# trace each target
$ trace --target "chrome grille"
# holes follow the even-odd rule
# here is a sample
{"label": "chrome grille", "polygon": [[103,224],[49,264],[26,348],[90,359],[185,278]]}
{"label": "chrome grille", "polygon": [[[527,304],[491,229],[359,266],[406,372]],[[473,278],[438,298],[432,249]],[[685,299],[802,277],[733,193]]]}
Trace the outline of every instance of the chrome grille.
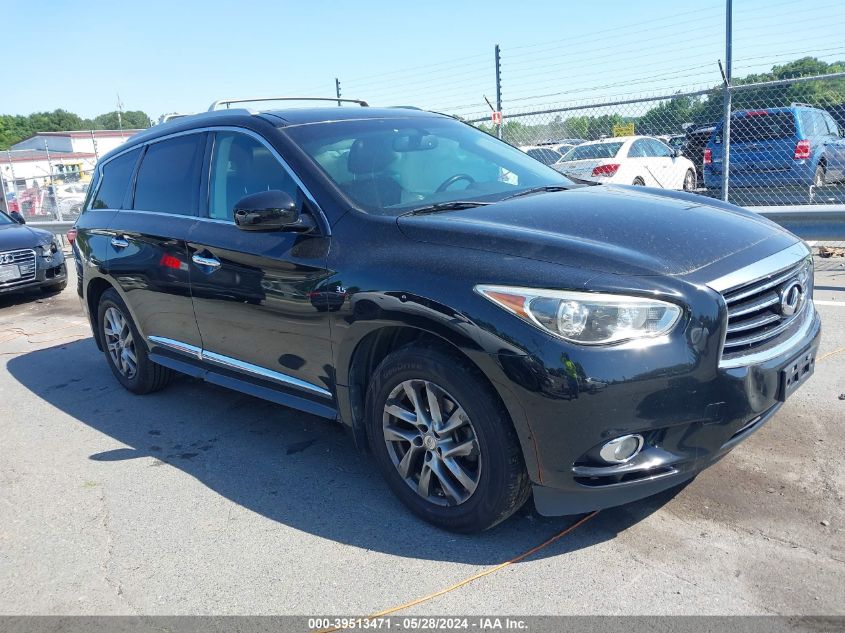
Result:
{"label": "chrome grille", "polygon": [[[728,310],[728,320],[722,358],[734,365],[744,356],[776,345],[783,340],[792,336],[811,311],[812,299],[812,261],[807,257],[787,267],[773,271],[758,279],[722,291]],[[790,313],[789,301],[785,298],[798,282],[804,296],[794,313]]]}
{"label": "chrome grille", "polygon": [[9,280],[4,282],[0,282],[0,287],[7,287],[32,281],[36,279],[36,255],[34,249],[19,249],[21,250],[4,251],[0,252],[0,265],[13,264],[18,266],[20,274],[20,278]]}

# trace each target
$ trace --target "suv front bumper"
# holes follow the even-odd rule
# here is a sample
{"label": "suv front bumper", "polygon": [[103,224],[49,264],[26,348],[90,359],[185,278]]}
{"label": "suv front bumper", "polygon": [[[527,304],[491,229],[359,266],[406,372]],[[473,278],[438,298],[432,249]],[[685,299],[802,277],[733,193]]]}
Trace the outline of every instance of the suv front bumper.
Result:
{"label": "suv front bumper", "polygon": [[[701,373],[700,367],[686,375],[648,379],[628,378],[637,375],[635,365],[627,366],[623,359],[615,367],[614,376],[603,377],[601,381],[581,380],[578,388],[569,380],[557,380],[554,387],[532,392],[521,389],[517,392],[521,407],[529,413],[539,470],[534,481],[534,501],[539,514],[551,516],[581,513],[616,506],[647,497],[686,482],[717,461],[771,419],[781,406],[784,395],[781,372],[796,359],[803,359],[811,369],[819,343],[821,326],[818,314],[813,311],[811,325],[803,337],[778,356],[754,365],[717,370],[711,375]],[[584,458],[607,440],[631,433],[640,433],[645,439],[644,449],[629,462],[615,465],[592,463]],[[561,373],[553,368],[547,374],[552,377]]]}

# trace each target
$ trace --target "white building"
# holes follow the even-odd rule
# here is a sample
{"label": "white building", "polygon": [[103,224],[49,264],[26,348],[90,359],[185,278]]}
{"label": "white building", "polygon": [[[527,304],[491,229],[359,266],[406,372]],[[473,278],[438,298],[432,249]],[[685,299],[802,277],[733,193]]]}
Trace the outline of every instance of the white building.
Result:
{"label": "white building", "polygon": [[120,145],[140,130],[134,129],[128,130],[104,130],[57,132],[41,132],[12,146],[12,151],[19,150],[30,150],[71,153],[86,153],[102,155]]}
{"label": "white building", "polygon": [[117,130],[74,131],[60,132],[41,132],[12,146],[8,151],[0,152],[0,175],[3,189],[6,193],[23,191],[36,185],[44,185],[49,181],[51,176],[55,179],[88,179],[99,157],[117,147],[140,130],[130,129],[121,131]]}

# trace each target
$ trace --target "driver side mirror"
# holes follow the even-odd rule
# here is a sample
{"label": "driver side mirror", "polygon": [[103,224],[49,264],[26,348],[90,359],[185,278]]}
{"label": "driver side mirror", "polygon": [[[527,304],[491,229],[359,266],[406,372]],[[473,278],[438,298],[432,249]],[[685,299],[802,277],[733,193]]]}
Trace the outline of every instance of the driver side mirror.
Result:
{"label": "driver side mirror", "polygon": [[313,229],[315,225],[311,217],[301,213],[292,197],[285,192],[278,190],[270,190],[249,195],[243,198],[235,204],[233,216],[236,226],[242,230],[253,231],[268,231],[283,230],[299,232],[307,232]]}

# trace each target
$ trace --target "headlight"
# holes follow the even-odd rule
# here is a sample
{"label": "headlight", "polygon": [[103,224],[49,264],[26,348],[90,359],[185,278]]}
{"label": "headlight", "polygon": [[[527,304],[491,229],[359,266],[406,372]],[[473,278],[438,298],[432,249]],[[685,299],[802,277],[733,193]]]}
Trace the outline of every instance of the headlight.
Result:
{"label": "headlight", "polygon": [[674,327],[681,315],[681,308],[674,304],[659,300],[620,295],[483,285],[475,286],[476,292],[515,315],[555,336],[571,342],[588,345],[611,344],[633,339],[649,338],[664,335]]}
{"label": "headlight", "polygon": [[40,245],[42,257],[46,259],[52,259],[53,254],[57,252],[58,248],[54,241],[48,244],[44,244]]}

